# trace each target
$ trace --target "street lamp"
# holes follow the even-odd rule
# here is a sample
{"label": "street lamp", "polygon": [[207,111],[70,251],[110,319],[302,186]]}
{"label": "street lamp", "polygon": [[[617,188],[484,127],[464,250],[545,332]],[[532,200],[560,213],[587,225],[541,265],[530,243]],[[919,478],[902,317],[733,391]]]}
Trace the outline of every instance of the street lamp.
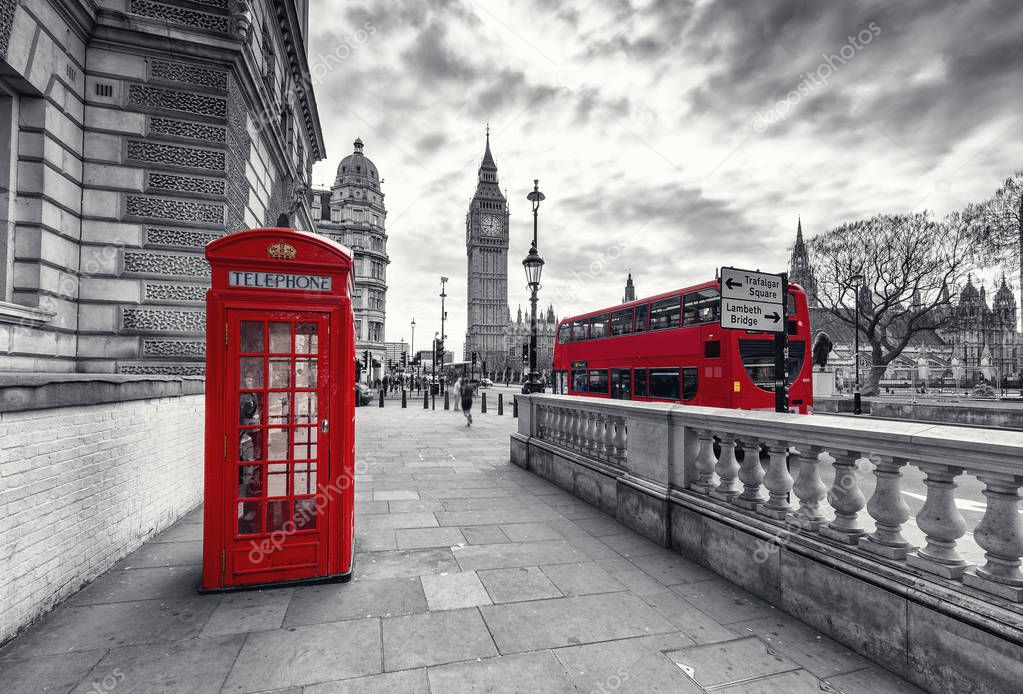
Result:
{"label": "street lamp", "polygon": [[441,320],[440,343],[440,352],[441,370],[440,381],[444,382],[444,376],[443,369],[445,352],[446,348],[445,345],[446,335],[444,331],[444,323],[446,318],[445,303],[446,293],[445,289],[448,278],[441,276],[442,290],[440,294],[441,302]]}
{"label": "street lamp", "polygon": [[[415,354],[414,349],[414,332],[416,323],[414,317],[413,317],[410,324],[412,333],[409,353],[410,351],[410,359],[414,359]],[[414,377],[418,382],[418,375],[414,367],[412,370]],[[418,393],[418,387],[417,390]]]}
{"label": "street lamp", "polygon": [[529,377],[523,388],[523,393],[543,392],[544,388],[543,384],[538,381],[537,366],[537,295],[544,262],[537,249],[537,238],[538,210],[540,203],[546,197],[538,190],[538,179],[534,179],[534,190],[527,195],[527,199],[532,203],[533,221],[533,241],[528,253],[522,264],[527,278],[527,285],[531,292],[530,302],[531,306],[530,338],[529,349]]}
{"label": "street lamp", "polygon": [[859,364],[859,336],[860,290],[864,277],[862,274],[853,274],[849,280],[855,288],[855,298],[854,303],[855,307],[854,316],[854,353],[855,375],[854,404],[854,414],[858,415],[862,413],[861,402]]}

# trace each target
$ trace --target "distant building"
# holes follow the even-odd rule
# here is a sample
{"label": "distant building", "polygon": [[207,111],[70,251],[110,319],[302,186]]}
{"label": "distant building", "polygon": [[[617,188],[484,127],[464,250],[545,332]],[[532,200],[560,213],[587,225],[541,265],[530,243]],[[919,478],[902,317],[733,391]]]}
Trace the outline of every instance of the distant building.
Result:
{"label": "distant building", "polygon": [[280,224],[312,231],[313,223],[307,192],[313,163],[326,155],[315,99],[308,83],[308,0],[186,1],[0,0],[0,181],[0,371],[202,375],[205,367],[205,296],[210,280],[204,245],[228,232]]}
{"label": "distant building", "polygon": [[[524,314],[520,305],[517,312],[516,322],[510,324],[506,339],[506,371],[497,374],[498,381],[506,377],[516,381],[521,379],[522,375],[528,368],[528,362],[523,361],[523,347],[530,343],[531,321],[528,313]],[[554,344],[558,321],[554,313],[553,306],[549,305],[546,313],[538,312],[537,319],[537,369],[542,374],[549,374],[553,367]]]}
{"label": "distant building", "polygon": [[636,300],[635,288],[632,277],[631,271],[629,271],[627,280],[625,286],[624,294],[622,299],[622,303],[628,303]]}
{"label": "distant building", "polygon": [[[1017,307],[1015,299],[1003,276],[989,308],[985,287],[976,288],[970,276],[955,300],[947,285],[941,292],[941,305],[935,310],[944,312],[949,319],[943,328],[915,333],[903,353],[886,369],[886,378],[912,380],[923,366],[931,378],[968,386],[981,380],[989,382],[1004,378],[1016,381],[1020,378],[1023,353],[1023,336],[1017,328]],[[810,263],[799,220],[789,268],[789,280],[802,286],[807,291],[812,334],[825,331],[834,343],[834,356],[828,363],[847,378],[854,371],[853,350],[855,336],[852,326],[819,305],[816,280]],[[860,335],[861,367],[869,365],[869,347]],[[869,288],[863,285],[860,302],[872,301]],[[918,303],[922,300],[918,294],[911,300]]]}
{"label": "distant building", "polygon": [[509,211],[506,199],[499,187],[497,169],[490,147],[488,127],[484,155],[478,171],[478,183],[466,216],[467,282],[467,330],[465,338],[463,358],[468,361],[475,351],[481,361],[486,361],[489,372],[504,371],[506,364],[506,341],[510,320],[508,289]]}
{"label": "distant building", "polygon": [[355,315],[356,349],[358,356],[370,351],[373,360],[383,365],[366,375],[373,379],[381,378],[388,359],[385,353],[386,271],[389,260],[385,227],[386,210],[381,185],[383,181],[376,166],[364,153],[364,143],[358,138],[353,142],[354,151],[339,162],[334,183],[329,190],[317,188],[312,191],[312,208],[315,219],[316,231],[337,241],[353,250],[355,290],[352,300]]}

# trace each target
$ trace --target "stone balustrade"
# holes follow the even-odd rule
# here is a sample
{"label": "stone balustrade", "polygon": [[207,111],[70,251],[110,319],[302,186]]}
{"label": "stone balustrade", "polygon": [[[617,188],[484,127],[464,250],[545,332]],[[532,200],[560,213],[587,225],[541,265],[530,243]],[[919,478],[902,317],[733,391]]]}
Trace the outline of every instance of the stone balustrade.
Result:
{"label": "stone balustrade", "polygon": [[[529,436],[582,457],[619,467],[637,483],[660,488],[664,494],[686,492],[701,495],[754,519],[784,523],[785,528],[909,570],[955,582],[1014,603],[1023,603],[1023,522],[1020,515],[1020,488],[1023,484],[1023,433],[904,422],[755,412],[558,396],[535,396],[531,399],[532,415],[522,420]],[[984,550],[984,561],[976,566],[963,559],[957,546],[968,529],[954,501],[957,482],[970,476],[982,483],[985,508],[982,519],[973,530],[974,541]],[[927,497],[914,522],[926,538],[922,546],[914,546],[903,532],[912,519],[900,485],[907,467],[917,468],[923,475]],[[833,471],[833,483],[826,487],[821,472],[827,466]],[[864,475],[874,476],[873,491],[866,497]]]}

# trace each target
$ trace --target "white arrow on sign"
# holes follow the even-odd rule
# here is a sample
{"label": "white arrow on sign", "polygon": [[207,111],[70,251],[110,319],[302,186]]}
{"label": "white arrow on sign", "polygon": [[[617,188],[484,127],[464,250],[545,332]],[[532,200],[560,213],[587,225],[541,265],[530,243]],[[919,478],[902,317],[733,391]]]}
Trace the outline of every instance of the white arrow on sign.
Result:
{"label": "white arrow on sign", "polygon": [[771,332],[785,332],[784,312],[781,305],[731,299],[723,297],[721,301],[721,310],[720,325],[724,328]]}
{"label": "white arrow on sign", "polygon": [[783,304],[782,280],[779,275],[756,272],[733,268],[722,267],[721,272],[721,295],[725,298],[776,304]]}

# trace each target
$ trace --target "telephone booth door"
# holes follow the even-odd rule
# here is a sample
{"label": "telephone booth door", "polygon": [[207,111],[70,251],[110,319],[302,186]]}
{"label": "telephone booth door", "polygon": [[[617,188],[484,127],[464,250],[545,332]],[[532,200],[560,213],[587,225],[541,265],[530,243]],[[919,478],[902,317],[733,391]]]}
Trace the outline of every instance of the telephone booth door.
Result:
{"label": "telephone booth door", "polygon": [[274,312],[228,309],[228,371],[225,412],[238,412],[236,427],[228,434],[226,467],[229,479],[237,480],[235,503],[226,505],[225,525],[231,539],[225,569],[228,583],[238,585],[327,575],[329,514],[323,513],[324,501],[317,502],[317,491],[329,487],[329,369],[322,367],[329,353],[330,319],[327,313],[299,311]]}

